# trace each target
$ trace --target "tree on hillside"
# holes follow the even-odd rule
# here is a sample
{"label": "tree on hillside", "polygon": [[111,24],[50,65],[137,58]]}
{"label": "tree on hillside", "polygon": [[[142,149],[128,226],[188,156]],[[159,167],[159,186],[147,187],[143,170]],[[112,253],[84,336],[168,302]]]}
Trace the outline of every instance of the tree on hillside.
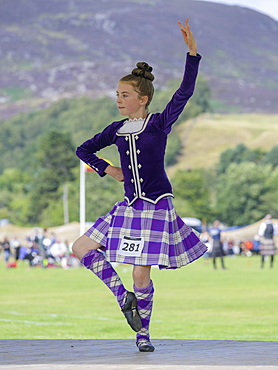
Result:
{"label": "tree on hillside", "polygon": [[173,190],[175,195],[174,202],[176,208],[178,213],[183,216],[197,217],[198,218],[207,220],[211,217],[210,200],[209,193],[204,174],[201,170],[178,170],[172,179]]}
{"label": "tree on hillside", "polygon": [[277,188],[278,180],[278,165],[271,173],[269,177],[266,180],[266,185],[269,190],[266,194],[263,195],[262,199],[265,203],[265,209],[267,209],[267,213],[271,213],[274,218],[278,218],[278,201],[277,203],[278,197],[278,186]]}
{"label": "tree on hillside", "polygon": [[170,166],[176,163],[177,157],[177,156],[180,152],[182,145],[180,137],[176,130],[174,128],[168,138],[168,139],[165,156],[165,164],[166,166]]}
{"label": "tree on hillside", "polygon": [[30,188],[31,177],[27,173],[15,168],[10,168],[5,170],[1,176],[0,174],[0,218],[8,218],[11,223],[19,224],[26,224],[27,220],[28,204],[28,195]]}
{"label": "tree on hillside", "polygon": [[270,164],[274,167],[278,167],[278,145],[276,145],[268,152],[267,152],[265,157],[262,162],[262,164]]}
{"label": "tree on hillside", "polygon": [[[36,180],[33,185],[31,199],[29,221],[31,223],[37,223],[41,222],[41,215],[44,210],[48,208],[51,203],[60,200],[62,209],[61,195],[57,190],[65,183],[74,180],[73,170],[78,164],[78,160],[75,155],[75,149],[70,136],[68,133],[65,134],[61,132],[52,130],[54,131],[47,133],[41,138],[40,149],[38,154],[39,166],[37,173]],[[60,223],[64,223],[62,219]]]}
{"label": "tree on hillside", "polygon": [[[1,122],[0,139],[0,175],[5,168],[15,167],[32,174],[34,166],[36,166],[36,157],[41,145],[41,137],[52,131],[66,132],[70,134],[75,147],[96,133],[102,130],[110,123],[115,120],[124,118],[119,115],[115,100],[108,98],[94,99],[84,98],[75,99],[66,99],[56,102],[47,108],[41,110],[19,115],[5,121]],[[115,152],[110,149],[111,157]]]}
{"label": "tree on hillside", "polygon": [[266,166],[258,165],[251,162],[243,162],[239,164],[234,163],[230,164],[225,173],[219,176],[216,191],[216,210],[221,220],[229,225],[240,225],[249,224],[262,218],[268,212],[268,206],[264,200],[266,195],[270,190],[270,185],[266,183],[271,174],[272,169],[270,165]]}
{"label": "tree on hillside", "polygon": [[227,169],[231,163],[235,163],[238,164],[244,162],[252,162],[256,163],[260,162],[261,159],[263,155],[262,151],[258,149],[253,150],[249,149],[246,145],[241,143],[234,147],[235,148],[230,148],[224,151],[220,154],[220,159],[217,165],[217,170],[218,174],[225,173]]}
{"label": "tree on hillside", "polygon": [[40,165],[43,169],[51,174],[52,179],[55,179],[59,184],[64,183],[73,179],[72,170],[78,164],[78,160],[75,155],[75,147],[73,144],[70,134],[54,130],[47,133],[41,138],[40,147],[38,154],[39,161]]}

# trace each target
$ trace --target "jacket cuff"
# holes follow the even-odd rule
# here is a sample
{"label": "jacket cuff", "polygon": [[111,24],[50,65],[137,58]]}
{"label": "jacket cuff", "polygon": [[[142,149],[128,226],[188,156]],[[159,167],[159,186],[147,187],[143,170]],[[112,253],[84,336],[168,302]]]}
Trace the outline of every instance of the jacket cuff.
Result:
{"label": "jacket cuff", "polygon": [[196,56],[192,55],[191,56],[189,52],[187,52],[186,57],[187,59],[191,59],[191,61],[194,61],[194,58],[198,63],[202,58],[202,57],[198,52]]}
{"label": "jacket cuff", "polygon": [[100,158],[97,164],[95,164],[87,163],[87,165],[91,167],[100,177],[103,177],[107,175],[104,171],[109,165],[109,163],[101,159]]}

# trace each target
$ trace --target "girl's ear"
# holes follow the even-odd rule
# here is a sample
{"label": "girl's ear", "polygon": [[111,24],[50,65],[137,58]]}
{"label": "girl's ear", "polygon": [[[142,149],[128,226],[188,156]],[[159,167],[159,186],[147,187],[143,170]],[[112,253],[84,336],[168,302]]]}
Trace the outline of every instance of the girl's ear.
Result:
{"label": "girl's ear", "polygon": [[148,101],[148,96],[144,96],[140,97],[141,106],[142,105],[146,105]]}

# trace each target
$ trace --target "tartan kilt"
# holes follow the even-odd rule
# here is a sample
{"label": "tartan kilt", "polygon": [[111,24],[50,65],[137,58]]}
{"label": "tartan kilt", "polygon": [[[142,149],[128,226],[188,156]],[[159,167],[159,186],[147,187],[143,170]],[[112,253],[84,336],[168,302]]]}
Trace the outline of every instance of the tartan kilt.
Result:
{"label": "tartan kilt", "polygon": [[[106,254],[106,259],[110,262],[114,262],[145,266],[158,265],[160,269],[166,268],[173,269],[187,265],[200,257],[207,251],[207,247],[199,239],[190,226],[186,225],[177,214],[172,202],[172,198],[163,198],[156,205],[138,198],[130,207],[125,201],[116,203],[112,210],[103,217],[100,217],[85,234],[101,245]],[[144,246],[141,255],[137,257],[119,255],[117,252],[124,236],[135,238],[144,238]]]}
{"label": "tartan kilt", "polygon": [[276,254],[276,250],[275,243],[273,239],[269,239],[262,237],[261,239],[261,243],[259,249],[260,247],[260,254],[263,256],[269,256],[274,255]]}
{"label": "tartan kilt", "polygon": [[217,240],[213,240],[213,246],[211,254],[212,259],[213,258],[220,257],[224,257],[223,245],[221,241],[216,239]]}

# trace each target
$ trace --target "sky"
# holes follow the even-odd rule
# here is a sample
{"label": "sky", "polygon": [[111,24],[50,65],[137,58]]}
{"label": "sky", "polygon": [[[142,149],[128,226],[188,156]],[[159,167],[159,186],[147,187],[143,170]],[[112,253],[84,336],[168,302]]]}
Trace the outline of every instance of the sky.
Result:
{"label": "sky", "polygon": [[204,1],[208,1],[216,3],[220,3],[228,5],[237,5],[255,10],[267,15],[278,21],[278,0],[201,0]]}

